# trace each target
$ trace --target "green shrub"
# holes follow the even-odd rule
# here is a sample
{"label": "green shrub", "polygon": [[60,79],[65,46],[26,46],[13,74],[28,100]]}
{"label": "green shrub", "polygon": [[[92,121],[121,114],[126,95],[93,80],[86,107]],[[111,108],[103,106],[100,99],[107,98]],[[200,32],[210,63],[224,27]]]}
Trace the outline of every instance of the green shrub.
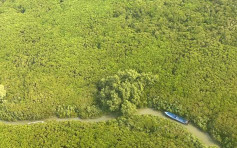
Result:
{"label": "green shrub", "polygon": [[88,106],[77,111],[78,112],[78,116],[81,118],[94,118],[102,115],[102,110],[98,107],[95,105],[91,105],[89,106]]}
{"label": "green shrub", "polygon": [[121,109],[121,113],[126,116],[134,115],[132,114],[135,113],[136,111],[136,105],[127,100],[126,99],[122,105]]}
{"label": "green shrub", "polygon": [[3,103],[4,101],[4,99],[3,99],[6,95],[6,91],[4,87],[4,85],[0,85],[0,103]]}
{"label": "green shrub", "polygon": [[69,106],[61,105],[63,106],[59,105],[56,109],[56,114],[57,116],[62,118],[65,117],[73,117],[74,116],[75,117],[77,115],[75,106],[67,105]]}

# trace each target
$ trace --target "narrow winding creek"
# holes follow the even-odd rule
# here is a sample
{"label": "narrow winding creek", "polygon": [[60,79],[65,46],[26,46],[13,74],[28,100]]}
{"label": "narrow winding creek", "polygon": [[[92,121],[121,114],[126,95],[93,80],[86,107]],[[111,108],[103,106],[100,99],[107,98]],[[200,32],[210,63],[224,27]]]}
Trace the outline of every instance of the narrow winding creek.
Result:
{"label": "narrow winding creek", "polygon": [[[137,115],[151,115],[156,116],[167,119],[171,121],[175,122],[185,128],[202,142],[207,146],[215,146],[220,147],[208,134],[195,127],[195,126],[191,124],[185,125],[177,122],[165,116],[162,112],[153,110],[154,109],[146,108],[144,109],[138,109]],[[116,117],[111,115],[107,115],[94,119],[89,119],[71,118],[66,118],[62,119],[55,117],[47,119],[35,121],[20,121],[12,122],[4,121],[0,120],[0,123],[8,124],[9,125],[22,125],[29,124],[27,125],[39,123],[44,123],[51,120],[59,121],[72,121],[91,122],[96,122],[107,121],[116,118]]]}

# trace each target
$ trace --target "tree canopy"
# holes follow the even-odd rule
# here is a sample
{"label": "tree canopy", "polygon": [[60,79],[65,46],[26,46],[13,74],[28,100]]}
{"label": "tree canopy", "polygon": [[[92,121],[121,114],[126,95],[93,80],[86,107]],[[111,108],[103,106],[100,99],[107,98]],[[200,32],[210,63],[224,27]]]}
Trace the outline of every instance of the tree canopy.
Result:
{"label": "tree canopy", "polygon": [[144,90],[150,85],[154,84],[158,80],[158,76],[154,75],[150,73],[139,73],[134,70],[127,70],[125,71],[121,71],[116,74],[116,75],[101,79],[98,84],[98,98],[104,107],[109,109],[109,111],[116,112],[120,112],[123,114],[132,114],[129,112],[133,112],[136,108],[137,107],[146,106],[147,104],[147,98],[143,97]]}
{"label": "tree canopy", "polygon": [[[118,0],[0,0],[0,84],[4,84],[7,93],[0,104],[0,119],[13,121],[18,120],[37,120],[53,116],[64,117],[75,117],[92,118],[105,113],[104,109],[98,107],[97,96],[97,84],[102,78],[106,79],[115,75],[120,71],[131,69],[137,71],[138,75],[149,72],[155,75],[159,75],[159,81],[145,89],[139,86],[146,86],[143,80],[131,82],[118,80],[123,83],[119,87],[110,85],[104,90],[98,89],[107,97],[102,97],[100,104],[105,108],[114,112],[126,113],[130,114],[135,107],[149,106],[159,110],[167,110],[187,118],[197,126],[206,131],[225,147],[237,147],[236,128],[227,128],[236,126],[234,118],[237,114],[236,108],[237,104],[237,27],[237,4],[235,0]],[[108,92],[113,87],[122,89]],[[1,95],[6,94],[1,90]],[[124,112],[120,111],[123,107]]]}

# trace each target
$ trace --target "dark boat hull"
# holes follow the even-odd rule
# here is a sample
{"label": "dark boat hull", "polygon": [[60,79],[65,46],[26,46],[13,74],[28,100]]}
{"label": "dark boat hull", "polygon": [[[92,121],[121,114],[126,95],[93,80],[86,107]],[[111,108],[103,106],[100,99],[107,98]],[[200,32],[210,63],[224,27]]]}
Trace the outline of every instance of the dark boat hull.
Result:
{"label": "dark boat hull", "polygon": [[164,112],[166,115],[172,119],[177,121],[183,124],[188,124],[188,120],[187,120],[172,113],[168,112]]}

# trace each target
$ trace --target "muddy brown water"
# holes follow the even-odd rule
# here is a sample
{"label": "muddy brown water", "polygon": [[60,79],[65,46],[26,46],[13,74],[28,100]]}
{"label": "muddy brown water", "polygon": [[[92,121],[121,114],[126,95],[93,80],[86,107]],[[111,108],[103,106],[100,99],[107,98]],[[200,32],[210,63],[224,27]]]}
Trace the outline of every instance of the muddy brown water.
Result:
{"label": "muddy brown water", "polygon": [[[207,146],[215,146],[220,147],[209,135],[209,134],[202,131],[196,127],[192,124],[185,125],[175,121],[169,118],[162,113],[162,112],[154,110],[149,108],[144,108],[146,109],[138,109],[137,113],[135,114],[140,115],[151,115],[160,117],[175,122],[185,128],[196,137],[204,144]],[[46,121],[50,121],[54,120],[59,122],[62,121],[71,121],[90,122],[98,122],[107,121],[113,119],[117,118],[116,117],[112,115],[106,115],[98,118],[92,119],[88,119],[72,118],[68,118],[60,119],[62,118],[53,117],[48,119],[33,121],[20,121],[12,122],[4,121],[0,120],[0,124],[1,123],[9,125],[24,125],[29,124],[27,125],[36,124],[42,124],[48,122]]]}

